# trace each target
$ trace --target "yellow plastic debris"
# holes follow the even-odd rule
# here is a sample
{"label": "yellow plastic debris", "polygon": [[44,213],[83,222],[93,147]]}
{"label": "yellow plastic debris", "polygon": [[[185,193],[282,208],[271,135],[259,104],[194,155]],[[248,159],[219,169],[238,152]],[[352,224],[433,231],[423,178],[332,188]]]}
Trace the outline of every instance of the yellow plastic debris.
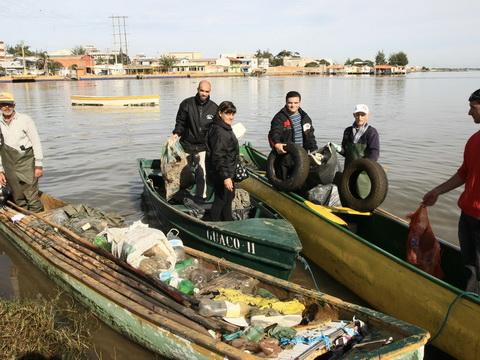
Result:
{"label": "yellow plastic debris", "polygon": [[233,289],[227,288],[219,288],[220,295],[216,296],[213,300],[224,300],[229,301],[233,303],[243,303],[259,307],[261,309],[265,309],[270,308],[275,310],[283,314],[287,315],[300,314],[304,311],[305,307],[301,302],[296,299],[287,301],[281,301],[275,298],[268,299],[262,297],[243,294],[240,290]]}

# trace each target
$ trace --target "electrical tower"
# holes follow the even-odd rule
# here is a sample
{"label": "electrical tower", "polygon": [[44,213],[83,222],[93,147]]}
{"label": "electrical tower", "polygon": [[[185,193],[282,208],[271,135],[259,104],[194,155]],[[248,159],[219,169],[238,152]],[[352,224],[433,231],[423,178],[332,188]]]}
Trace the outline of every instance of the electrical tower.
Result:
{"label": "electrical tower", "polygon": [[[120,60],[123,65],[124,61],[123,57],[124,55],[128,56],[128,49],[126,27],[126,20],[127,16],[109,16],[112,20],[113,36],[113,47],[116,51],[118,49],[120,56]],[[117,62],[115,59],[115,63]]]}

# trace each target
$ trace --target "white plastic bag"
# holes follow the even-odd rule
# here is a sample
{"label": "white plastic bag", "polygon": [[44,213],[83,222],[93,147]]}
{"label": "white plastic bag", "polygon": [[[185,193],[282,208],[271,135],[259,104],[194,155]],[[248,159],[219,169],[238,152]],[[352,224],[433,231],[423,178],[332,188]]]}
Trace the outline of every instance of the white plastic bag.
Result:
{"label": "white plastic bag", "polygon": [[173,271],[176,261],[176,256],[174,251],[163,232],[157,229],[151,228],[139,221],[137,221],[127,228],[108,228],[101,234],[106,234],[108,241],[112,243],[112,252],[116,257],[125,258],[128,263],[137,269],[141,261],[148,258],[143,254],[155,247],[162,253],[165,254],[169,267],[164,269],[158,269],[164,271]]}

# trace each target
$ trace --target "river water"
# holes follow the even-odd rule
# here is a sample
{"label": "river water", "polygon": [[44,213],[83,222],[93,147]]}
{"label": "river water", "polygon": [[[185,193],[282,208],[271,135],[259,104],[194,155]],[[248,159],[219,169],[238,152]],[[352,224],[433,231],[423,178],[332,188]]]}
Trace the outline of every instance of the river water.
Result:
{"label": "river water", "polygon": [[[352,111],[355,103],[365,103],[371,108],[370,123],[380,134],[381,148],[380,163],[386,168],[389,181],[389,192],[382,207],[401,217],[417,208],[424,193],[453,174],[460,165],[465,142],[478,128],[468,114],[468,95],[480,86],[480,72],[411,73],[404,77],[271,77],[249,78],[212,78],[212,99],[218,103],[224,100],[232,100],[237,107],[236,122],[242,122],[247,129],[244,140],[249,141],[261,150],[268,151],[267,135],[272,117],[283,105],[286,92],[297,89],[302,95],[302,108],[312,117],[318,144],[322,145],[330,141],[340,143],[344,128],[353,123]],[[161,146],[173,128],[178,105],[185,98],[195,94],[198,79],[186,78],[163,79],[26,83],[16,84],[0,84],[0,90],[14,93],[17,103],[17,111],[27,113],[34,118],[42,141],[45,157],[44,176],[39,184],[42,190],[71,202],[83,202],[107,211],[117,211],[131,221],[142,218],[140,203],[142,188],[136,165],[136,159],[142,157],[151,158],[158,157]],[[112,109],[71,107],[69,99],[71,95],[160,95],[160,108]],[[461,190],[456,190],[442,196],[436,206],[429,211],[435,235],[458,245],[456,230],[459,212],[456,202]],[[6,297],[18,296],[18,282],[10,281],[12,272],[36,274],[33,270],[25,272],[26,263],[21,261],[0,237],[0,254],[4,250],[8,255],[0,255],[0,295]],[[114,334],[104,335],[115,344]],[[117,353],[102,357],[123,358]],[[42,276],[36,284],[48,282]]]}

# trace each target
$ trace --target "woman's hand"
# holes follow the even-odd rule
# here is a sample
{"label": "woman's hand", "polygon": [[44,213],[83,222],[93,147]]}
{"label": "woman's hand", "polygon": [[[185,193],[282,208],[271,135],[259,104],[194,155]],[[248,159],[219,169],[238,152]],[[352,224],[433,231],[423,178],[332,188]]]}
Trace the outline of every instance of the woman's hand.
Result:
{"label": "woman's hand", "polygon": [[232,191],[234,190],[233,182],[231,178],[226,178],[224,181],[224,186],[227,190]]}
{"label": "woman's hand", "polygon": [[287,153],[284,148],[287,145],[283,143],[276,143],[274,146],[275,149],[278,154],[285,154]]}
{"label": "woman's hand", "polygon": [[4,172],[2,170],[0,173],[0,186],[5,186],[7,183],[6,177]]}
{"label": "woman's hand", "polygon": [[37,179],[38,178],[43,176],[43,168],[41,167],[35,167],[34,171],[34,175]]}

